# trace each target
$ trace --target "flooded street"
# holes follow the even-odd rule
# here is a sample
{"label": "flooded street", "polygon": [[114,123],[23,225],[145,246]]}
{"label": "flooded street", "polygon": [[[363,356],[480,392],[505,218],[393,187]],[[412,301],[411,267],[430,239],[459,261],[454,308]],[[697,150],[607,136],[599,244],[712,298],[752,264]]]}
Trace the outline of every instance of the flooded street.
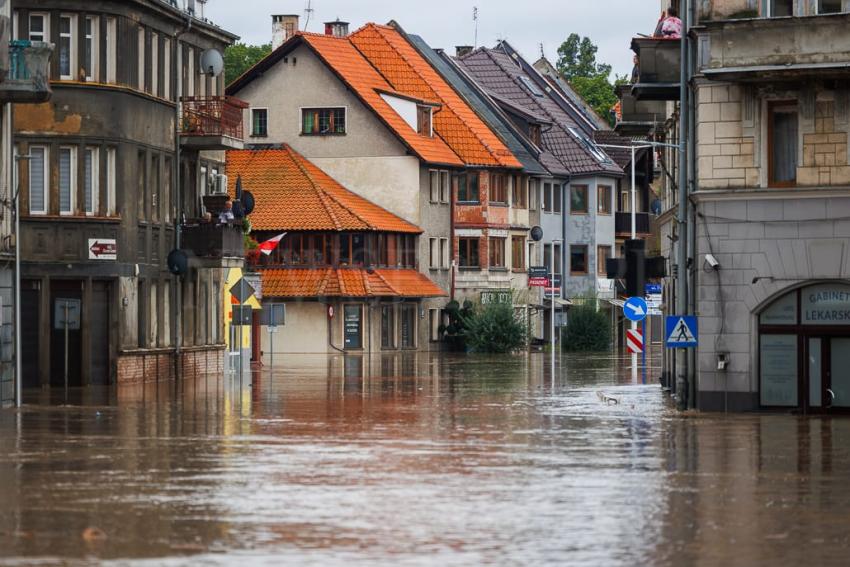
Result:
{"label": "flooded street", "polygon": [[673,410],[657,384],[633,384],[619,362],[606,357],[565,356],[552,375],[548,356],[479,358],[457,358],[414,354],[365,360],[294,356],[287,367],[255,374],[253,387],[228,379],[202,378],[115,392],[72,391],[71,406],[36,406],[0,411],[0,563],[113,561],[157,564],[424,565],[754,565],[845,564],[850,547],[850,442],[850,420],[768,415],[682,415]]}

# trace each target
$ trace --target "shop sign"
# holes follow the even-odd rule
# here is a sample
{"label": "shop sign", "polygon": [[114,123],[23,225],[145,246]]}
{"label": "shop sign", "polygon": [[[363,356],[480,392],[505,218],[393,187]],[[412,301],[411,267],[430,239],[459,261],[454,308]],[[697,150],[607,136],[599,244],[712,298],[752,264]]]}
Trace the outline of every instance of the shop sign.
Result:
{"label": "shop sign", "polygon": [[843,325],[850,326],[850,287],[835,285],[818,285],[802,289],[802,325],[809,325],[838,326]]}

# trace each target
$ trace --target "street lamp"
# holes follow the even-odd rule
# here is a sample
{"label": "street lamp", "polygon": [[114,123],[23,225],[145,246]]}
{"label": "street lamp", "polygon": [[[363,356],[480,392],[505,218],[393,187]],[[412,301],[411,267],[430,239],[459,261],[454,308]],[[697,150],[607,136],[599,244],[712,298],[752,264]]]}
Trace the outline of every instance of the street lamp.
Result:
{"label": "street lamp", "polygon": [[15,166],[12,173],[15,181],[14,208],[15,274],[14,278],[15,288],[15,306],[14,315],[15,337],[15,385],[16,407],[20,408],[22,404],[22,355],[21,332],[21,311],[20,307],[21,301],[20,248],[21,242],[19,217],[20,219],[20,177],[18,173],[18,162],[32,159],[31,153],[26,155],[15,156]]}

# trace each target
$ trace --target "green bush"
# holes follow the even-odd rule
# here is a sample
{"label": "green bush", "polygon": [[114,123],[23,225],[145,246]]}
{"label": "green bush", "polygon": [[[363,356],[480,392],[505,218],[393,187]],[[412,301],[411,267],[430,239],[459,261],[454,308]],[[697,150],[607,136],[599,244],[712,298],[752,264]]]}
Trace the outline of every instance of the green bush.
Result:
{"label": "green bush", "polygon": [[594,301],[589,302],[571,307],[568,313],[568,323],[563,338],[563,349],[572,352],[597,352],[611,350],[611,328],[609,316],[605,311],[597,310]]}
{"label": "green bush", "polygon": [[465,329],[466,331],[465,322],[472,314],[472,303],[466,300],[462,307],[458,301],[452,300],[447,305],[445,309],[448,316],[449,321],[447,325],[440,325],[438,330],[447,344],[450,351],[455,352],[466,352]]}
{"label": "green bush", "polygon": [[489,304],[483,307],[479,307],[463,317],[465,342],[474,352],[487,353],[507,353],[524,347],[526,343],[526,327],[524,322],[514,311],[513,307],[508,304]]}

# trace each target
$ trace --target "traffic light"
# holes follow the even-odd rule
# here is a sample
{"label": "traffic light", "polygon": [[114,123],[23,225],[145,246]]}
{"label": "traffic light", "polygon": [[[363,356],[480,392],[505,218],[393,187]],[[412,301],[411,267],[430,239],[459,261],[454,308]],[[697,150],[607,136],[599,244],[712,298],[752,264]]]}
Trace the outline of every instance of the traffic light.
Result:
{"label": "traffic light", "polygon": [[666,276],[666,258],[660,256],[646,258],[645,253],[645,240],[630,240],[625,241],[625,257],[608,259],[606,263],[607,278],[625,280],[626,295],[632,297],[644,295],[646,278],[661,278]]}

